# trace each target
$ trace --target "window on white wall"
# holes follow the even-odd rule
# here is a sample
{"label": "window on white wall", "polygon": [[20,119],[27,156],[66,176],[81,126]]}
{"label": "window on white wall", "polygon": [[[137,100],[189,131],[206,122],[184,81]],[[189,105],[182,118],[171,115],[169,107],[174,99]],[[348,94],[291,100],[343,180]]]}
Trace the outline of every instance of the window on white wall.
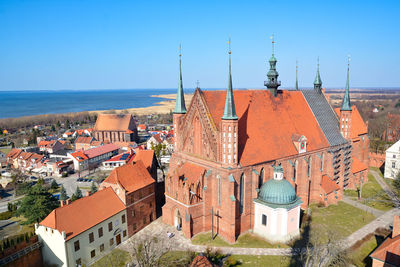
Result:
{"label": "window on white wall", "polygon": [[261,221],[262,225],[266,226],[267,224],[267,216],[264,214],[262,214],[262,223]]}
{"label": "window on white wall", "polygon": [[396,163],[394,162],[392,162],[392,168],[395,168],[396,167]]}

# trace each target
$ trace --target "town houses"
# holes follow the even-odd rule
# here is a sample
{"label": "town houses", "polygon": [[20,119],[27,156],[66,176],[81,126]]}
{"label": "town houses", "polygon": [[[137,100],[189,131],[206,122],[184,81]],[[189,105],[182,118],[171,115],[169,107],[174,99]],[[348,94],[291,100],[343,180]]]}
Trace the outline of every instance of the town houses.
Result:
{"label": "town houses", "polygon": [[[201,232],[214,231],[229,242],[234,242],[239,235],[264,225],[287,223],[290,216],[298,216],[297,205],[306,210],[311,203],[334,204],[342,199],[344,189],[355,188],[367,180],[365,172],[368,165],[368,137],[366,133],[366,126],[355,107],[351,105],[348,67],[345,94],[340,108],[335,112],[330,105],[325,95],[318,67],[313,90],[281,90],[276,67],[277,61],[273,53],[269,61],[270,69],[267,74],[266,90],[233,90],[231,70],[231,54],[229,50],[228,86],[226,91],[204,91],[197,87],[188,109],[185,105],[181,72],[173,117],[174,131],[174,153],[171,158],[169,172],[165,181],[165,191],[166,203],[163,207],[163,222],[181,228],[187,239]],[[269,183],[275,175],[274,170],[278,165],[281,176],[279,180],[285,179],[285,183]],[[269,214],[278,214],[271,217],[267,213],[256,214],[262,210],[269,210],[273,208],[287,209],[287,213],[275,213],[271,210]],[[287,198],[280,199],[275,197],[282,189],[287,193]],[[294,227],[288,227],[280,236],[284,239]],[[269,206],[264,209],[258,208],[259,204]],[[276,228],[267,230],[276,234]]]}

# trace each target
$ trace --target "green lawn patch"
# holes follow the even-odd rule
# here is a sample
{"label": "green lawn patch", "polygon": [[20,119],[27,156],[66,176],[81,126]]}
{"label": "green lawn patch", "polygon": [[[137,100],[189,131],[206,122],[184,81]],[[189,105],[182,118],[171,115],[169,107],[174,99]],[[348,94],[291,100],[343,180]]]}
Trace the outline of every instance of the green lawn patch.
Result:
{"label": "green lawn patch", "polygon": [[169,251],[161,257],[161,265],[164,267],[183,267],[190,266],[191,263],[196,255],[196,253],[188,251]]}
{"label": "green lawn patch", "polygon": [[197,235],[192,238],[192,243],[197,245],[201,245],[221,247],[233,247],[256,248],[286,248],[290,246],[283,244],[272,244],[268,242],[262,238],[250,233],[246,233],[241,235],[234,244],[230,244],[220,237],[218,236],[215,237],[213,241],[211,238],[211,233],[202,233]]}
{"label": "green lawn patch", "polygon": [[106,267],[110,266],[119,267],[125,267],[127,263],[131,261],[131,257],[129,253],[120,249],[113,249],[111,252],[101,258],[93,264],[90,266],[95,267]]}
{"label": "green lawn patch", "polygon": [[[364,184],[362,188],[362,199],[358,201],[358,192],[355,190],[345,190],[344,193],[347,196],[353,197],[355,201],[356,200],[363,204],[379,210],[387,211],[393,208],[393,203],[389,199],[387,195],[376,180],[374,176],[370,172],[367,179],[369,179],[368,183]],[[379,174],[380,172],[378,168]]]}
{"label": "green lawn patch", "polygon": [[274,256],[246,255],[233,255],[229,257],[231,258],[239,263],[237,266],[246,267],[263,267],[267,266],[286,267],[290,266],[290,257],[284,256]]}
{"label": "green lawn patch", "polygon": [[[331,230],[336,235],[338,239],[346,237],[363,226],[375,219],[375,217],[370,213],[354,207],[341,201],[336,205],[331,205],[327,207],[320,207],[314,204],[310,205],[311,211],[311,229],[320,227]],[[326,232],[326,238],[328,233]]]}
{"label": "green lawn patch", "polygon": [[357,249],[351,252],[351,259],[354,265],[359,266],[357,267],[371,266],[372,262],[369,256],[372,252],[378,245],[377,241],[375,236],[373,236],[363,244]]}

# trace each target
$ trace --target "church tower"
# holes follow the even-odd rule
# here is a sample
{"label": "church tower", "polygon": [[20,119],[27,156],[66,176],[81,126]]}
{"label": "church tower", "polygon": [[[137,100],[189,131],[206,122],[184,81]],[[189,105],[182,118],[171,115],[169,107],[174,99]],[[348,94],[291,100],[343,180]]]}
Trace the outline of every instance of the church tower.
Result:
{"label": "church tower", "polygon": [[180,137],[180,125],[182,118],[186,113],[185,101],[184,97],[183,86],[182,76],[181,63],[181,45],[179,48],[179,81],[177,94],[176,99],[176,105],[175,109],[173,113],[174,137],[174,148],[176,152],[180,148],[176,145],[181,143],[179,139]]}
{"label": "church tower", "polygon": [[279,80],[278,82],[278,77],[279,75],[277,71],[276,70],[277,59],[274,56],[274,38],[275,37],[271,36],[272,42],[272,55],[270,59],[269,58],[270,69],[267,74],[268,80],[269,81],[265,81],[264,84],[272,94],[276,97],[277,96],[278,88],[281,84]]}
{"label": "church tower", "polygon": [[314,82],[314,90],[318,92],[318,93],[322,93],[322,82],[319,71],[319,59],[318,57],[317,67],[317,71],[316,76]]}
{"label": "church tower", "polygon": [[229,45],[229,67],[228,84],[225,104],[224,113],[222,117],[221,126],[221,140],[222,162],[225,165],[232,166],[236,166],[238,162],[238,118],[236,112],[234,100],[232,83],[231,68],[231,58],[230,39],[228,43]]}
{"label": "church tower", "polygon": [[345,92],[341,108],[340,109],[340,130],[343,136],[347,139],[351,139],[351,128],[352,110],[350,101],[349,86],[349,74],[350,58],[349,56],[348,63],[347,74],[347,78]]}

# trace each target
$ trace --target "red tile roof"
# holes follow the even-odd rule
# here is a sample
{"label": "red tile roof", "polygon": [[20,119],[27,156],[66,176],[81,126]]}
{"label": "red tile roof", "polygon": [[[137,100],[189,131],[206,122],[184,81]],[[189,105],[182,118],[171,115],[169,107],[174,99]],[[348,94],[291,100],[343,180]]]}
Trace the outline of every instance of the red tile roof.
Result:
{"label": "red tile roof", "polygon": [[91,137],[80,136],[75,140],[75,144],[77,143],[82,144],[80,143],[86,144],[90,144],[92,142],[93,138]]}
{"label": "red tile roof", "polygon": [[144,124],[139,124],[138,127],[139,129],[144,130],[148,127]]}
{"label": "red tile roof", "polygon": [[179,177],[184,179],[184,181],[190,184],[192,183],[196,183],[206,170],[206,169],[198,165],[187,162],[186,162],[177,170],[177,174]]}
{"label": "red tile roof", "polygon": [[400,235],[397,236],[393,238],[389,237],[371,254],[370,257],[392,265],[395,266],[400,266]]}
{"label": "red tile roof", "polygon": [[[368,129],[357,108],[354,104],[352,107],[351,130],[351,138],[357,138],[361,135],[366,134],[368,133]],[[335,108],[335,111],[340,118],[340,108]]]}
{"label": "red tile roof", "polygon": [[199,255],[195,257],[190,266],[191,267],[214,267],[215,265],[209,261],[207,257]]}
{"label": "red tile roof", "polygon": [[161,133],[157,133],[159,134],[153,135],[153,137],[158,143],[162,143],[163,141],[162,136],[161,138]]}
{"label": "red tile roof", "polygon": [[156,182],[150,175],[148,171],[141,161],[139,161],[134,164],[127,164],[120,167],[115,168],[110,174],[104,181],[103,183],[108,183],[115,184],[119,183],[127,192],[132,192],[145,187]]}
{"label": "red tile roof", "polygon": [[6,157],[9,158],[13,159],[17,158],[22,151],[23,150],[19,149],[14,148],[10,151],[9,152]]}
{"label": "red tile roof", "polygon": [[334,191],[340,189],[338,185],[337,185],[335,181],[331,180],[327,175],[323,175],[322,178],[321,182],[321,186],[327,195]]}
{"label": "red tile roof", "polygon": [[113,144],[108,144],[106,145],[105,145],[90,149],[83,151],[77,151],[71,154],[72,156],[76,158],[79,157],[83,159],[77,159],[80,161],[92,158],[114,151],[119,149],[119,147],[117,145]]}
{"label": "red tile roof", "polygon": [[135,126],[132,115],[116,114],[99,114],[94,128],[95,131],[125,131],[130,130],[135,131]]}
{"label": "red tile roof", "polygon": [[352,167],[352,171],[354,174],[364,170],[367,170],[368,168],[368,166],[366,165],[357,158],[355,157],[351,158],[353,159]]}
{"label": "red tile roof", "polygon": [[[122,153],[115,156],[106,161],[107,162],[111,162],[122,161],[127,162],[136,154],[131,154],[128,152],[124,153]],[[120,159],[125,155],[127,155],[125,159],[123,160]]]}
{"label": "red tile roof", "polygon": [[[298,154],[298,152],[293,144],[291,137],[293,133],[304,135],[307,139],[307,149],[310,151],[330,146],[301,91],[290,91],[284,90],[274,98],[268,90],[234,90],[234,97],[237,114],[239,118],[239,145],[238,149],[239,163],[243,166],[245,166]],[[201,91],[216,128],[219,129],[224,111],[226,91]]]}
{"label": "red tile roof", "polygon": [[81,233],[89,229],[125,209],[125,205],[114,192],[110,187],[97,192],[90,196],[79,199],[70,204],[56,209],[51,212],[40,224],[41,225],[55,229],[61,232],[65,231],[68,240]]}
{"label": "red tile roof", "polygon": [[152,150],[147,150],[135,149],[135,157],[132,158],[131,162],[133,162],[142,161],[142,162],[146,168],[150,171],[151,168],[153,164],[154,158],[154,151]]}

